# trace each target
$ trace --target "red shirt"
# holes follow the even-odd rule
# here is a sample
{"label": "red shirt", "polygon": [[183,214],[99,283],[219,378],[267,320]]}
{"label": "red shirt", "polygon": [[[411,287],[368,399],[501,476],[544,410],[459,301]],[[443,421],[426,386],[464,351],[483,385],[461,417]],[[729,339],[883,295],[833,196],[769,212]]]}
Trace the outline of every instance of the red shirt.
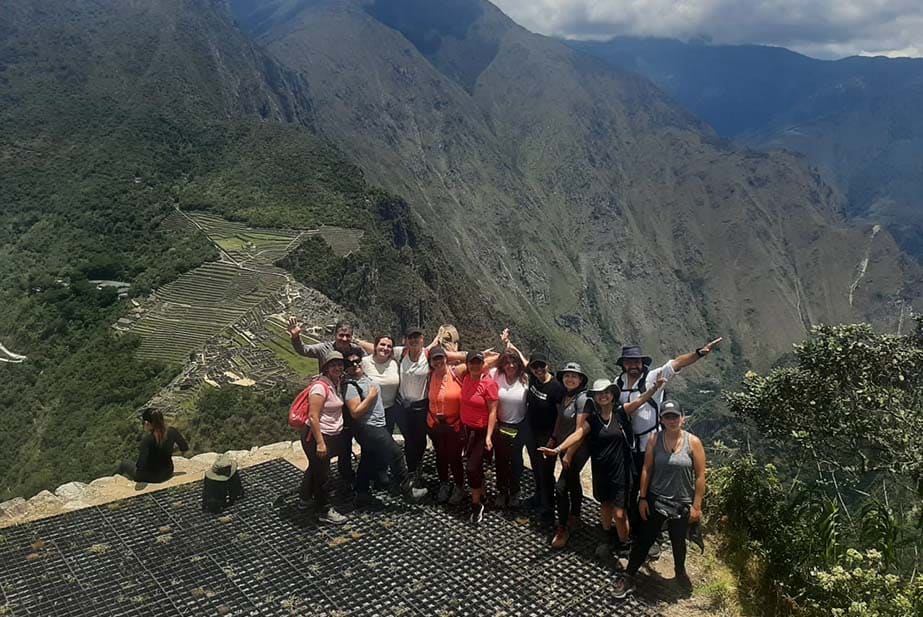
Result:
{"label": "red shirt", "polygon": [[464,425],[469,427],[482,429],[487,427],[489,415],[488,403],[499,399],[499,391],[496,383],[485,371],[480,378],[474,378],[466,374],[462,383],[461,392],[461,418]]}

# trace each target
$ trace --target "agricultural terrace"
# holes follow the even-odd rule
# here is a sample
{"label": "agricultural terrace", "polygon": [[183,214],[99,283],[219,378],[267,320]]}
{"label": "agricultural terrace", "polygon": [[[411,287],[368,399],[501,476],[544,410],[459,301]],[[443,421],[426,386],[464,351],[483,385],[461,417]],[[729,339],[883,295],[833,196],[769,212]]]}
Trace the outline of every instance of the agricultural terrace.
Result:
{"label": "agricultural terrace", "polygon": [[313,230],[252,228],[238,222],[229,221],[211,214],[200,212],[186,213],[209,237],[215,244],[226,252],[236,261],[244,265],[248,263],[273,263],[285,256],[305,237],[317,235],[324,239],[331,247],[334,253],[341,256],[358,250],[362,231],[335,227],[323,227]]}
{"label": "agricultural terrace", "polygon": [[246,313],[283,289],[287,281],[283,271],[271,272],[257,272],[243,269],[233,264],[213,262],[200,266],[157,291],[152,306],[142,317],[132,324],[130,330],[140,335],[142,340],[138,353],[139,357],[183,364],[191,353],[201,348],[213,337],[242,318]]}

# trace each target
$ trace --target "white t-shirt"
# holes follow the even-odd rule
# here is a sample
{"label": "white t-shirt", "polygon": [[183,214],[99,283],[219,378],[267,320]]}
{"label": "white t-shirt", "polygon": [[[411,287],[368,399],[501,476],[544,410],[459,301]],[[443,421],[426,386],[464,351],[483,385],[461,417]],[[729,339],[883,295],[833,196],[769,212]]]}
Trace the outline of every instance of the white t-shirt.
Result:
{"label": "white t-shirt", "polygon": [[399,361],[400,379],[400,393],[403,403],[412,403],[426,398],[426,389],[429,381],[430,369],[426,350],[421,351],[419,358],[414,362],[408,354],[402,358],[405,346],[396,346],[393,350],[393,357]]}
{"label": "white t-shirt", "polygon": [[510,385],[505,374],[496,368],[491,368],[490,373],[491,378],[497,383],[499,391],[498,420],[505,423],[517,424],[525,420],[526,410],[526,401],[527,385],[520,380],[516,380]]}
{"label": "white t-shirt", "polygon": [[[660,430],[656,411],[650,403],[646,403],[635,411],[632,417],[632,428],[638,440],[637,448],[643,452],[651,435]],[[668,381],[678,372],[673,368],[672,359],[660,367],[650,369],[645,380],[645,388],[649,388],[661,376]],[[644,393],[638,389],[638,383],[632,384],[622,383],[619,401],[624,404],[637,399]],[[653,399],[657,404],[659,408],[662,404],[666,388],[662,388],[653,395]],[[627,376],[623,375],[622,379],[627,381]]]}
{"label": "white t-shirt", "polygon": [[373,355],[365,355],[362,360],[363,369],[365,374],[376,382],[380,389],[379,398],[386,409],[395,403],[400,379],[397,362],[394,358],[390,358],[383,363],[376,362]]}

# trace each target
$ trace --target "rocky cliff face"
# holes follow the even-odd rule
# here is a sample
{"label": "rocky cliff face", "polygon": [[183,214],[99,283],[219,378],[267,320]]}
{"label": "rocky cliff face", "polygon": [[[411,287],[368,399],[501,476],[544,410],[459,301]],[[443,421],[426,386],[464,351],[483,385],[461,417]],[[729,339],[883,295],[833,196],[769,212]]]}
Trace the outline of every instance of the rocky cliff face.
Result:
{"label": "rocky cliff face", "polygon": [[923,158],[923,121],[917,110],[923,100],[923,59],[851,57],[835,61],[816,60],[781,48],[748,45],[730,46],[684,43],[677,40],[618,37],[606,42],[567,42],[571,46],[649,78],[687,108],[713,126],[721,135],[758,148],[784,148],[803,154],[808,161],[822,169],[846,196],[851,217],[884,224],[903,248],[919,260],[923,255],[923,208],[920,163]]}
{"label": "rocky cliff face", "polygon": [[451,267],[473,275],[481,301],[536,327],[557,349],[599,365],[612,359],[618,343],[637,340],[659,355],[696,346],[712,331],[733,339],[735,353],[724,358],[766,364],[783,352],[811,323],[870,320],[887,327],[897,322],[897,304],[919,295],[919,268],[902,257],[889,235],[844,224],[842,197],[797,159],[783,153],[762,154],[735,148],[717,139],[709,128],[673,104],[646,80],[614,69],[560,43],[525,31],[488,3],[475,0],[430,3],[407,0],[377,0],[373,2],[319,1],[285,5],[284,20],[277,3],[233,2],[238,20],[273,57],[308,80],[318,130],[337,142],[373,181],[407,198],[422,221],[451,254]]}

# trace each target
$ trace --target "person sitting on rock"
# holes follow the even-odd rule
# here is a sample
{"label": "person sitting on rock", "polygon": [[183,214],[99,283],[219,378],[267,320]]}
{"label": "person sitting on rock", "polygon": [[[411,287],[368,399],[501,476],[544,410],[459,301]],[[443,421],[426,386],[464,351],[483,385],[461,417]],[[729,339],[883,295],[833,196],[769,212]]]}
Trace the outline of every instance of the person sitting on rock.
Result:
{"label": "person sitting on rock", "polygon": [[145,409],[142,413],[141,417],[145,433],[142,439],[137,462],[126,461],[120,465],[117,473],[137,482],[156,483],[164,482],[172,477],[174,470],[172,455],[175,447],[184,453],[190,449],[187,442],[176,427],[167,427],[162,412],[155,410]]}

